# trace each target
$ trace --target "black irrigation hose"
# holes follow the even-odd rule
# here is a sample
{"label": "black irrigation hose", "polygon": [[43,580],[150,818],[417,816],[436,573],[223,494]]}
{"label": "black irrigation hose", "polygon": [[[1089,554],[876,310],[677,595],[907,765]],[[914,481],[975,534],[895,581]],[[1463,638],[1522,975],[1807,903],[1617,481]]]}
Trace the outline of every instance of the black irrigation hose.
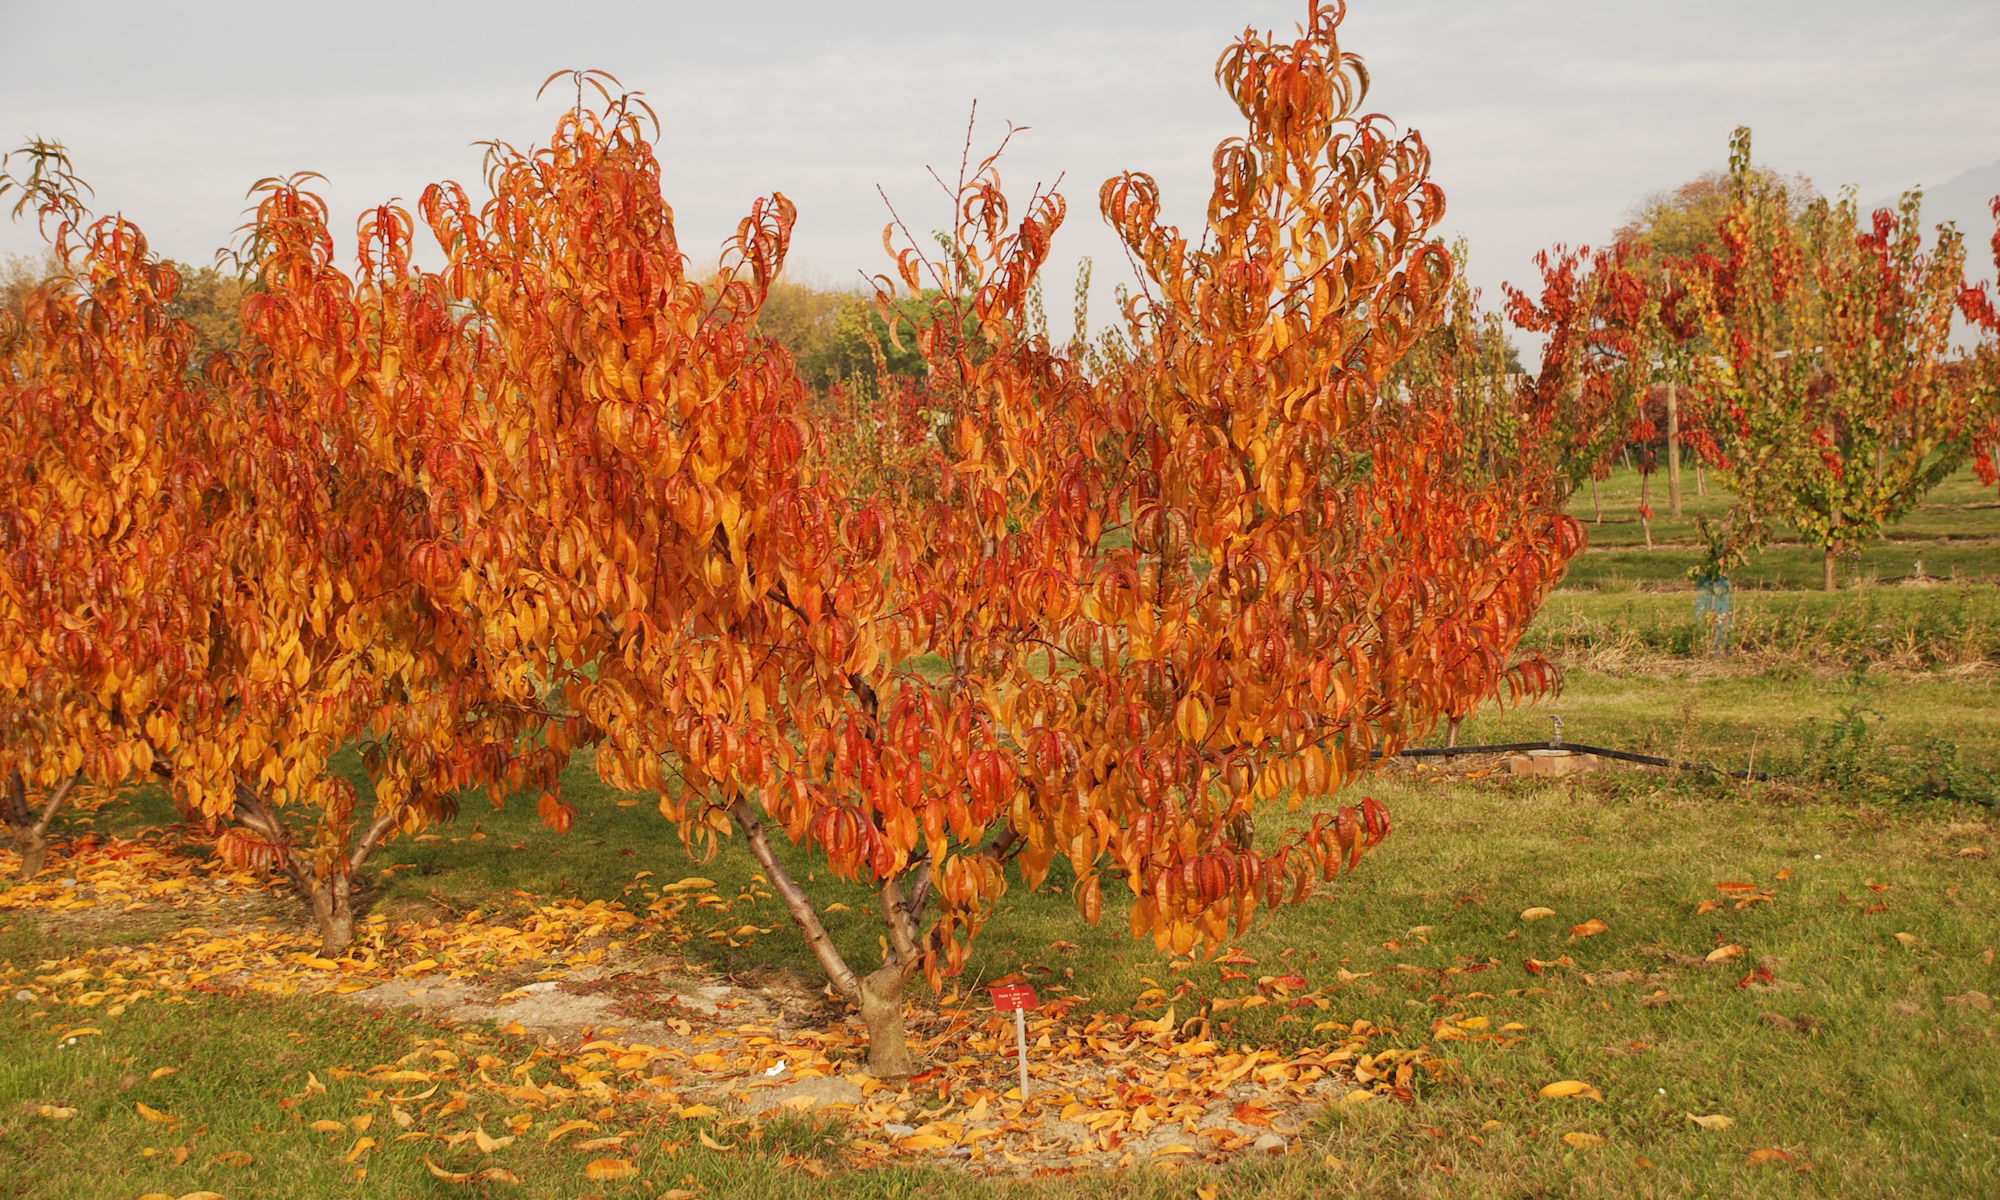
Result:
{"label": "black irrigation hose", "polygon": [[1706,773],[1757,781],[1768,781],[1770,777],[1767,773],[1752,770],[1729,771],[1711,764],[1681,761],[1650,755],[1571,742],[1552,741],[1414,748],[1403,750],[1393,757],[1406,758],[1448,758],[1466,755],[1516,753],[1546,750],[1566,751],[1643,765]]}

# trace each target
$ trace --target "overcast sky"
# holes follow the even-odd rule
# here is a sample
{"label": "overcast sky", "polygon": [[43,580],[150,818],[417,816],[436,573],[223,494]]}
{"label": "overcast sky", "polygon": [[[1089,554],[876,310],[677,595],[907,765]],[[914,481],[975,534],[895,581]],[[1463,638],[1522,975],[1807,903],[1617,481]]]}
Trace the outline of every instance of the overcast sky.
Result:
{"label": "overcast sky", "polygon": [[[918,228],[942,226],[947,209],[923,167],[955,168],[968,105],[978,99],[984,145],[1010,121],[1032,128],[1008,155],[1003,174],[1019,196],[1064,172],[1071,212],[1048,283],[1051,314],[1061,320],[1076,257],[1095,258],[1100,298],[1127,270],[1095,211],[1097,184],[1126,166],[1154,172],[1183,222],[1202,211],[1210,151],[1239,121],[1211,79],[1216,56],[1243,25],[1291,30],[1305,0],[765,0],[761,3],[375,3],[0,2],[0,135],[12,146],[31,133],[66,141],[104,211],[124,210],[171,256],[206,263],[236,225],[249,182],[300,168],[323,172],[343,232],[361,207],[447,177],[477,183],[480,138],[541,141],[563,100],[534,100],[535,86],[556,67],[604,67],[649,97],[666,123],[661,153],[685,248],[705,260],[760,191],[785,190],[802,212],[790,271],[807,282],[844,284],[884,267],[878,182]],[[1761,161],[1881,200],[1910,185],[1948,185],[1948,208],[1968,220],[1978,191],[2000,184],[2000,5],[1983,0],[1353,0],[1342,43],[1365,56],[1376,81],[1371,106],[1424,133],[1450,201],[1449,231],[1471,239],[1475,280],[1497,301],[1499,280],[1528,281],[1534,251],[1553,242],[1602,240],[1644,196],[1724,165],[1731,127],[1751,123]],[[0,254],[36,251],[34,229],[0,221]]]}

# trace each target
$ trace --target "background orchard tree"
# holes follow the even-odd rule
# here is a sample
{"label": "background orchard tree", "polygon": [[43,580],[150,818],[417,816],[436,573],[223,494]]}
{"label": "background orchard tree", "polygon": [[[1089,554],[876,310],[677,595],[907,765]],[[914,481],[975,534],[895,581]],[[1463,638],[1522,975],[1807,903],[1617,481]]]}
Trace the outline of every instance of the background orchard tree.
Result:
{"label": "background orchard tree", "polygon": [[1524,443],[1526,419],[1519,382],[1525,377],[1501,313],[1480,310],[1480,294],[1467,283],[1469,248],[1462,240],[1453,246],[1454,275],[1443,324],[1422,337],[1392,372],[1389,392],[1397,401],[1418,407],[1452,412],[1462,433],[1467,466],[1490,481],[1514,467],[1528,450]]}
{"label": "background orchard tree", "polygon": [[34,214],[52,243],[55,271],[21,293],[16,310],[0,314],[0,788],[0,811],[29,876],[41,868],[51,821],[78,785],[114,790],[142,780],[177,747],[179,726],[208,704],[207,665],[217,628],[214,603],[219,552],[208,499],[216,456],[204,436],[204,401],[188,372],[195,334],[173,311],[182,279],[174,267],[152,255],[138,227],[121,217],[88,218],[68,159],[58,144],[36,143],[10,156],[0,177],[0,197],[15,193],[14,215]]}
{"label": "background orchard tree", "polygon": [[1553,457],[1560,494],[1565,498],[1586,480],[1592,481],[1596,520],[1602,520],[1601,506],[1596,504],[1595,483],[1607,474],[1612,459],[1629,438],[1655,374],[1654,354],[1659,314],[1659,295],[1650,277],[1639,268],[1646,256],[1642,249],[1621,243],[1608,249],[1555,247],[1535,257],[1543,279],[1538,297],[1507,284],[1509,316],[1518,327],[1544,336],[1539,368],[1528,386],[1527,406],[1539,441]]}
{"label": "background orchard tree", "polygon": [[1733,200],[1722,227],[1725,250],[1707,290],[1707,341],[1727,349],[1720,361],[1708,360],[1708,431],[1716,463],[1747,508],[1795,527],[1824,553],[1824,586],[1836,587],[1836,560],[1876,537],[1964,461],[1969,448],[1968,393],[1946,366],[1952,320],[1963,286],[1963,241],[1948,225],[1925,247],[1918,192],[1905,195],[1898,211],[1880,210],[1865,224],[1851,193],[1834,202],[1815,199],[1795,223],[1786,185],[1750,166],[1750,132],[1739,128],[1732,142]]}
{"label": "background orchard tree", "polygon": [[[1990,486],[2000,481],[2000,300],[1987,282],[1968,283],[1960,297],[1962,313],[1981,337],[1964,368],[1964,382],[1971,392],[1973,409],[1970,415],[1974,437],[1974,464],[1981,480]],[[2000,276],[2000,196],[1995,196],[1990,207],[1996,224],[1989,244],[1997,276]]]}

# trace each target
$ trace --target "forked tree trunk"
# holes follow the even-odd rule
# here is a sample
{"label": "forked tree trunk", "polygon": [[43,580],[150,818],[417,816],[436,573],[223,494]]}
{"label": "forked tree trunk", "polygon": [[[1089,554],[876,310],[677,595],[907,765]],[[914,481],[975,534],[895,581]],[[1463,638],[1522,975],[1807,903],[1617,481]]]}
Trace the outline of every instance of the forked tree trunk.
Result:
{"label": "forked tree trunk", "polygon": [[760,816],[748,801],[739,797],[731,804],[730,814],[743,833],[752,852],[834,989],[857,1006],[868,1037],[867,1069],[878,1078],[901,1079],[916,1073],[917,1063],[907,1041],[905,988],[920,963],[918,917],[928,880],[922,881],[906,906],[898,881],[885,881],[878,892],[891,946],[882,966],[866,976],[857,975],[846,962],[824,926],[815,907],[772,850]]}
{"label": "forked tree trunk", "polygon": [[20,857],[18,878],[25,880],[36,877],[46,865],[48,845],[48,831],[58,811],[78,780],[74,775],[53,788],[39,809],[31,808],[27,802],[25,778],[16,770],[8,780],[4,803],[0,803],[0,814],[4,819],[10,839]]}
{"label": "forked tree trunk", "polygon": [[326,880],[314,880],[308,875],[301,881],[321,940],[322,955],[330,958],[344,955],[352,945],[354,934],[354,917],[351,877],[342,875]]}
{"label": "forked tree trunk", "polygon": [[394,813],[381,814],[343,859],[335,860],[328,875],[323,878],[290,854],[291,839],[279,814],[239,781],[236,794],[235,820],[270,844],[280,848],[282,869],[310,910],[324,956],[337,957],[346,953],[354,939],[353,877],[395,826]]}

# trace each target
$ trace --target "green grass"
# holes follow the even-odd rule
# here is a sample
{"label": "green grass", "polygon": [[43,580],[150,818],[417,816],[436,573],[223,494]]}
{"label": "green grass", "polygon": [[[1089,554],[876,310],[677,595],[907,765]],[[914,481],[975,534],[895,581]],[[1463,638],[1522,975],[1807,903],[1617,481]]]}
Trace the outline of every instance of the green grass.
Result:
{"label": "green grass", "polygon": [[[1888,537],[1899,540],[1945,540],[2000,537],[2000,493],[1980,483],[1968,468],[1953,475],[1930,492],[1914,510],[1890,528]],[[1637,513],[1641,491],[1641,474],[1621,466],[1598,484],[1603,520],[1599,522],[1588,482],[1572,496],[1567,510],[1590,529],[1592,546],[1605,548],[1644,546],[1644,530]],[[1710,476],[1707,495],[1696,495],[1693,470],[1684,471],[1683,514],[1678,519],[1670,514],[1664,470],[1654,473],[1648,493],[1654,517],[1651,523],[1654,543],[1693,546],[1699,541],[1695,521],[1697,517],[1719,518],[1728,510],[1734,497]],[[1796,534],[1782,527],[1776,531],[1780,539],[1798,540]]]}
{"label": "green grass", "polygon": [[1694,593],[1560,590],[1550,598],[1530,629],[1524,645],[1574,661],[1656,656],[1821,664],[1887,663],[1910,669],[2000,662],[2000,590],[1990,585],[1960,584],[1931,587],[1859,588],[1835,592],[1742,590],[1732,595],[1732,622],[1720,656],[1707,623],[1697,614]]}
{"label": "green grass", "polygon": [[[839,1146],[839,1130],[776,1129],[764,1147],[709,1153],[672,1122],[641,1131],[636,1184],[590,1184],[576,1155],[546,1148],[540,1132],[572,1112],[535,1111],[533,1131],[496,1158],[540,1196],[651,1195],[682,1185],[708,1196],[933,1194],[1183,1196],[1210,1179],[1230,1194],[1585,1195],[1625,1194],[1972,1195],[2000,1172],[2000,1022],[1946,997],[1995,989],[1996,860],[1959,856],[1966,845],[1993,849],[2000,828],[1979,810],[1780,802],[1759,789],[1694,788],[1661,776],[1479,786],[1426,772],[1393,772],[1372,788],[1398,817],[1397,834],[1328,897],[1277,915],[1241,943],[1261,972],[1295,971],[1334,991],[1332,1016],[1389,1024],[1420,1042],[1438,1020],[1477,1017],[1526,1026],[1516,1044],[1441,1043],[1452,1070],[1407,1105],[1381,1102],[1323,1117],[1290,1159],[1173,1176],[1153,1172],[1047,1183],[972,1181],[925,1167],[812,1178],[784,1165],[780,1153]],[[464,1194],[429,1177],[421,1158],[438,1146],[382,1140],[358,1182],[341,1158],[354,1136],[312,1133],[304,1122],[365,1111],[360,1081],[332,1082],[330,1068],[390,1062],[436,1034],[420,1022],[319,1002],[205,996],[167,1011],[140,1005],[119,1017],[0,1007],[0,1174],[20,1197],[133,1197],[143,1192],[387,1196]],[[1110,1011],[1129,1010],[1150,979],[1176,982],[1168,957],[1126,939],[1114,912],[1096,929],[1081,925],[1059,891],[1014,898],[985,934],[969,972],[976,979],[1027,966],[1050,992],[1071,986]],[[540,889],[565,880],[584,894],[615,894],[635,869],[687,869],[656,815],[592,803],[574,834],[510,856],[499,883]],[[493,902],[490,845],[528,828],[512,811],[423,843],[396,852],[430,871],[394,873],[384,902],[427,893]],[[783,936],[745,950],[705,949],[721,969],[807,965],[795,939]],[[1265,1008],[1221,1026],[1225,1038],[1286,1045],[1309,1035]],[[1696,916],[1696,905],[1729,879],[1774,886],[1774,903]],[[46,946],[17,916],[0,940],[7,961],[32,962]],[[1246,988],[1195,964],[1181,1007]],[[1538,1099],[1541,1085],[1571,1077],[1595,1084],[1605,1101]],[[1745,1166],[1745,1153],[1766,1146],[1793,1152],[1813,1170]],[[499,1131],[510,1112],[476,1097],[462,1123]],[[741,854],[699,868],[726,888],[748,878]],[[53,1034],[85,1017],[105,1035],[58,1048]],[[78,1118],[56,1125],[23,1114],[39,1103],[78,1107]],[[1743,958],[1715,967],[1695,962],[1724,943],[1745,946]],[[836,932],[852,946],[872,936],[864,919],[845,917]],[[1730,1115],[1735,1129],[1706,1134],[1686,1113]],[[331,1091],[286,1110],[312,1070]],[[1559,1139],[1572,1130],[1605,1136],[1606,1146],[1577,1151]],[[1568,954],[1577,966],[1533,975],[1521,964]],[[1602,936],[1573,941],[1568,927],[1594,917],[1609,926]],[[171,1129],[139,1118],[138,1100],[179,1118]],[[1773,971],[1773,987],[1736,986],[1758,962]],[[1524,924],[1517,914],[1542,904],[1557,918]],[[249,1168],[214,1161],[226,1149],[250,1153]]]}

